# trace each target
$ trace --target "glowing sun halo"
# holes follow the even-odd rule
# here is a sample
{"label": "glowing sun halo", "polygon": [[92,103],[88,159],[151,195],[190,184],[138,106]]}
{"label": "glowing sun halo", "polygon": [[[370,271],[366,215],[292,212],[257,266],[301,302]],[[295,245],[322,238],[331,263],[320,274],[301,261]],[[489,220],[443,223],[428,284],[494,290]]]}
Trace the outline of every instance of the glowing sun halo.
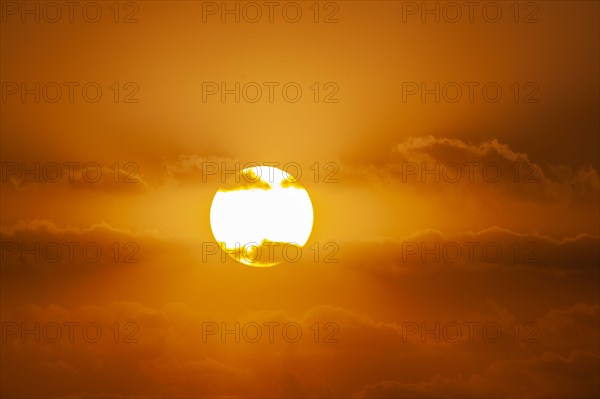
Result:
{"label": "glowing sun halo", "polygon": [[313,225],[313,209],[309,195],[293,176],[280,169],[269,166],[258,166],[242,170],[236,177],[235,182],[230,182],[216,193],[213,199],[210,211],[210,221],[213,235],[223,250],[239,262],[253,266],[272,266],[284,260],[287,252],[292,253],[290,246],[302,247],[308,241]]}

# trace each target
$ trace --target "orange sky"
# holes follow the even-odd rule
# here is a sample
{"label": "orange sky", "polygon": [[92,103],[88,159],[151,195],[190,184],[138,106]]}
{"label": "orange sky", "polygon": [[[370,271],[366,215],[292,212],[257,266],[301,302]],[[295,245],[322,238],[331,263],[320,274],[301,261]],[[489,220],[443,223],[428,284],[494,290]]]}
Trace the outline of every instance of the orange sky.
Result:
{"label": "orange sky", "polygon": [[[270,23],[268,4],[201,1],[82,2],[71,11],[62,3],[1,1],[0,49],[1,265],[1,397],[442,397],[594,397],[600,394],[599,206],[600,6],[595,1],[480,2],[470,18],[468,3],[380,1],[276,2]],[[309,192],[316,216],[312,234],[299,259],[266,269],[248,267],[208,251],[214,243],[208,220],[213,195],[221,186],[221,171],[270,162],[287,165]],[[81,332],[86,323],[102,328],[98,343]],[[233,330],[239,325],[239,343],[234,332],[222,337],[223,327]],[[257,4],[262,13],[259,21],[250,23]],[[222,9],[240,10],[240,22]],[[221,93],[239,83],[239,95]],[[263,334],[251,343],[257,324]],[[52,343],[57,324],[63,334]],[[456,4],[463,17],[453,21]],[[303,333],[295,343],[293,328]],[[292,100],[298,86],[303,96]],[[453,339],[458,324],[463,335]],[[255,102],[257,86],[263,95]]]}

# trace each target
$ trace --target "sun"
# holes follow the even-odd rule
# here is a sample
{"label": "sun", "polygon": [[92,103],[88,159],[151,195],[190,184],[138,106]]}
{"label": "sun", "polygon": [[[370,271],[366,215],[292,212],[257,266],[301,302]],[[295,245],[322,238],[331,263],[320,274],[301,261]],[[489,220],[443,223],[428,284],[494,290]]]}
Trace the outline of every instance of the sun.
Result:
{"label": "sun", "polygon": [[213,235],[223,250],[237,261],[247,265],[260,267],[273,266],[285,260],[306,244],[311,233],[314,219],[312,203],[306,189],[290,174],[280,169],[270,166],[258,166],[244,169],[216,193],[213,199],[210,211],[210,222]]}

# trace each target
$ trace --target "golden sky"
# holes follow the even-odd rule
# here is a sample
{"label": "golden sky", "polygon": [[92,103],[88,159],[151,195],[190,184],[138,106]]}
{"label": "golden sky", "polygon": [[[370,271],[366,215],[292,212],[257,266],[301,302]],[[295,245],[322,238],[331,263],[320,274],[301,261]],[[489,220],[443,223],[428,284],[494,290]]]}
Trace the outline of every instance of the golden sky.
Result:
{"label": "golden sky", "polygon": [[[2,0],[0,33],[1,299],[0,397],[358,397],[597,397],[600,393],[599,201],[600,5],[597,1],[414,2],[410,1],[258,2],[147,1],[47,2]],[[209,218],[212,199],[227,177],[249,165],[272,163],[298,177],[310,196],[315,215],[312,233],[299,258],[266,269],[246,266],[216,251]]]}

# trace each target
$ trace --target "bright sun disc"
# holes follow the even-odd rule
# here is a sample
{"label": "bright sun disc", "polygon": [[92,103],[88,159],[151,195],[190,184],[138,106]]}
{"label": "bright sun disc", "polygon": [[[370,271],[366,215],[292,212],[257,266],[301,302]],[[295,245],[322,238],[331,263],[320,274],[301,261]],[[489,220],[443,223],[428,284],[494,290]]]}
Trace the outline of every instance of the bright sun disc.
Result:
{"label": "bright sun disc", "polygon": [[309,195],[293,176],[278,168],[267,166],[258,166],[242,170],[236,177],[234,182],[230,182],[216,193],[213,199],[210,212],[211,229],[216,240],[224,251],[238,261],[250,266],[272,266],[289,257],[294,258],[302,246],[308,241],[313,226],[313,209]]}

